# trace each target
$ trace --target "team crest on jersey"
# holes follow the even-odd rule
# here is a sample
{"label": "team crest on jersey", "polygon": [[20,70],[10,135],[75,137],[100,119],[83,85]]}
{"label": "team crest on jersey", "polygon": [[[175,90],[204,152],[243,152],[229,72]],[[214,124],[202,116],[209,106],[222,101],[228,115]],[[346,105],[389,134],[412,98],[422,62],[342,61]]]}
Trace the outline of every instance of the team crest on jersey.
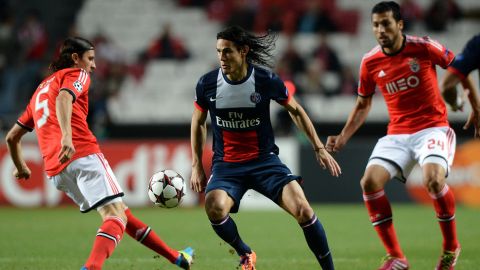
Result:
{"label": "team crest on jersey", "polygon": [[73,85],[78,92],[82,92],[83,91],[83,87],[81,83],[82,82],[79,82],[78,80],[74,82]]}
{"label": "team crest on jersey", "polygon": [[414,58],[411,58],[409,61],[409,63],[411,71],[416,73],[417,72],[420,70],[420,63],[419,65],[418,59]]}
{"label": "team crest on jersey", "polygon": [[252,102],[257,104],[260,103],[261,99],[261,95],[257,92],[253,92],[250,96],[250,99]]}

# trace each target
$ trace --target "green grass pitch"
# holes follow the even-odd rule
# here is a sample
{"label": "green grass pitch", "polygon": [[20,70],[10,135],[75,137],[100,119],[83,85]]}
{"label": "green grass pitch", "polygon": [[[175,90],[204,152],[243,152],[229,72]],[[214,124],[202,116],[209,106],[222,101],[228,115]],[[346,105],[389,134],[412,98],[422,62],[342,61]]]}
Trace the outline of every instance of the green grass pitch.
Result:
{"label": "green grass pitch", "polygon": [[[48,209],[30,209],[0,208],[0,269],[16,270],[25,269],[79,269],[87,257],[100,220],[96,213],[80,214],[75,207]],[[261,270],[293,270],[320,269],[307,246],[300,228],[290,216],[281,211],[243,211],[238,214],[233,215],[243,238],[258,254],[257,268]],[[236,269],[238,260],[229,247],[214,234],[202,208],[182,209],[161,209],[153,208],[131,209],[139,217],[152,227],[168,244],[177,249],[190,245],[196,249],[197,255],[193,270],[217,270]],[[370,224],[363,204],[349,205],[315,205],[315,211],[325,226],[337,269],[362,270],[376,269],[384,251]],[[394,221],[402,246],[408,257],[413,269],[433,269],[441,250],[440,230],[431,207],[408,204],[403,205],[393,203]],[[140,269],[165,270],[177,268],[125,235],[121,243],[104,266],[105,270]],[[456,269],[463,270],[480,269],[480,212],[476,209],[458,207],[457,212],[458,233],[463,249]]]}

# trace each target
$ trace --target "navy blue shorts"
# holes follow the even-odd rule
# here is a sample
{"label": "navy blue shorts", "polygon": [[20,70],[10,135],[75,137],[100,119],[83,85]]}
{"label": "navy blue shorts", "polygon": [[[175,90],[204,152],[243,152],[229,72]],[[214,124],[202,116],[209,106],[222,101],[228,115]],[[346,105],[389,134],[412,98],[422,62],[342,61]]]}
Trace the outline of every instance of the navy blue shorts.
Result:
{"label": "navy blue shorts", "polygon": [[274,202],[278,204],[284,186],[294,180],[301,180],[301,176],[293,175],[287,166],[281,162],[277,155],[271,154],[266,157],[242,163],[222,162],[215,162],[212,167],[212,174],[206,188],[206,194],[210,191],[218,189],[226,191],[229,196],[234,200],[234,205],[230,211],[232,213],[238,212],[240,201],[248,189],[252,189],[262,194]]}

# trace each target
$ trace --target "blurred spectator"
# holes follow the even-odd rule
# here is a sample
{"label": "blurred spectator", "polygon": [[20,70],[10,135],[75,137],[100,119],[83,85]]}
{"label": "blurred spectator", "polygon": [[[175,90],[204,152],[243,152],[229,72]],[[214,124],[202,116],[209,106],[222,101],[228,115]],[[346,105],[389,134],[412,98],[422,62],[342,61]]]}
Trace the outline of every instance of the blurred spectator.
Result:
{"label": "blurred spectator", "polygon": [[314,49],[312,56],[318,60],[322,63],[321,65],[325,70],[334,72],[340,74],[342,68],[341,63],[338,56],[336,51],[330,46],[329,41],[329,37],[327,33],[321,32],[319,35],[319,46]]}
{"label": "blurred spectator", "polygon": [[358,80],[353,70],[350,66],[346,65],[344,65],[342,69],[342,72],[340,78],[340,89],[339,93],[342,95],[357,95],[358,81]]}
{"label": "blurred spectator", "polygon": [[276,32],[282,32],[287,35],[293,35],[296,31],[296,25],[299,1],[277,0],[259,0],[259,10],[255,19],[254,31],[258,33],[265,32],[269,30]]}
{"label": "blurred spectator", "polygon": [[300,95],[309,94],[313,94],[324,95],[325,91],[322,84],[322,77],[324,70],[323,63],[317,59],[312,59],[307,64],[306,68],[306,72],[299,74],[297,82],[298,82],[298,87],[297,91]]}
{"label": "blurred spectator", "polygon": [[40,74],[42,69],[42,63],[45,59],[48,47],[48,38],[46,30],[43,23],[40,19],[40,13],[35,8],[27,11],[25,18],[18,29],[16,38],[18,41],[18,46],[16,49],[19,53],[16,65],[5,91],[14,91],[16,96],[14,100],[17,104],[26,104],[31,95],[41,80],[43,74]]}
{"label": "blurred spectator", "polygon": [[[272,6],[268,6],[264,16],[258,16],[260,17],[264,20],[265,20],[266,29],[264,30],[270,30],[276,32],[281,32],[283,28],[283,19],[284,13],[282,7],[279,5],[270,5]],[[257,31],[259,30],[261,29],[257,29]]]}
{"label": "blurred spectator", "polygon": [[425,22],[427,30],[431,31],[442,32],[447,30],[448,23],[454,20],[459,20],[462,16],[462,11],[460,7],[455,0],[434,0],[431,5],[428,9],[425,15]]}
{"label": "blurred spectator", "polygon": [[175,59],[182,60],[186,59],[190,57],[190,53],[186,48],[181,40],[173,35],[171,25],[167,23],[163,25],[162,31],[158,37],[159,38],[154,39],[145,53],[148,59]]}
{"label": "blurred spectator", "polygon": [[232,11],[233,6],[230,1],[217,0],[213,0],[208,3],[207,7],[207,11],[208,17],[209,19],[218,21],[223,23],[227,21],[230,18]]}
{"label": "blurred spectator", "polygon": [[294,46],[292,38],[288,38],[287,45],[286,49],[281,56],[276,66],[276,71],[279,76],[284,80],[293,80],[300,73],[305,72],[305,61]]}
{"label": "blurred spectator", "polygon": [[251,31],[253,30],[255,18],[257,12],[258,4],[257,0],[233,0],[232,11],[229,17],[225,23],[228,26],[238,25],[246,30]]}
{"label": "blurred spectator", "polygon": [[329,44],[328,36],[324,33],[319,33],[319,45],[312,51],[312,58],[309,64],[308,63],[306,73],[301,76],[298,82],[301,93],[319,94],[326,96],[331,96],[338,95],[341,91],[341,78],[342,66],[336,52]]}
{"label": "blurred spectator", "polygon": [[90,111],[88,121],[90,127],[99,139],[106,137],[106,127],[110,122],[110,118],[107,107],[107,103],[108,99],[117,95],[123,83],[127,70],[127,66],[124,57],[125,53],[109,38],[101,32],[98,32],[93,39],[93,42],[95,46],[96,56],[96,71],[91,75],[95,77],[92,81],[91,91],[89,93],[89,99],[93,102],[89,102],[90,107],[89,110]]}
{"label": "blurred spectator", "polygon": [[305,33],[330,32],[334,32],[337,31],[337,27],[332,16],[334,11],[330,10],[324,1],[325,0],[305,0],[304,3],[303,13],[299,17],[300,19],[298,23],[298,31]]}
{"label": "blurred spectator", "polygon": [[404,27],[403,30],[406,31],[412,30],[412,29],[418,21],[420,21],[423,17],[423,11],[421,7],[413,0],[403,0],[400,4],[401,12],[403,19],[404,23]]}
{"label": "blurred spectator", "polygon": [[0,21],[0,115],[8,114],[13,112],[16,98],[16,87],[17,77],[15,72],[16,70],[15,65],[17,61],[18,52],[17,47],[18,46],[14,31],[14,19],[6,11],[5,14],[1,14]]}
{"label": "blurred spectator", "polygon": [[178,0],[178,4],[182,6],[190,6],[201,7],[205,7],[209,1],[210,0]]}

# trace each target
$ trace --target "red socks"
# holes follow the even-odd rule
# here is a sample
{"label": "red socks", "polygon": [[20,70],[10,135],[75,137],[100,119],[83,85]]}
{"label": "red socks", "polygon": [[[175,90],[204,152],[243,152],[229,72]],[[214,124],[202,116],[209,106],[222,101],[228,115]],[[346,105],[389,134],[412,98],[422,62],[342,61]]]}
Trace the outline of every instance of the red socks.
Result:
{"label": "red socks", "polygon": [[441,230],[443,237],[443,249],[447,251],[455,251],[459,244],[457,238],[456,232],[455,211],[455,201],[453,192],[450,189],[446,183],[442,190],[437,194],[430,194],[431,198],[432,196],[434,206]]}
{"label": "red socks", "polygon": [[125,228],[124,221],[114,215],[105,219],[98,231],[89,257],[85,265],[89,270],[97,270],[101,269],[104,262],[113,252],[113,251],[122,238]]}
{"label": "red socks", "polygon": [[173,264],[180,255],[178,251],[170,248],[154,231],[131,213],[130,209],[126,209],[125,212],[128,220],[126,228],[126,232],[133,238],[154,251],[159,254],[163,256]]}
{"label": "red socks", "polygon": [[378,191],[370,193],[364,193],[363,198],[370,217],[370,219],[388,254],[394,257],[403,258],[405,257],[400,247],[393,224],[392,219],[392,212],[390,204],[387,198],[383,189]]}

